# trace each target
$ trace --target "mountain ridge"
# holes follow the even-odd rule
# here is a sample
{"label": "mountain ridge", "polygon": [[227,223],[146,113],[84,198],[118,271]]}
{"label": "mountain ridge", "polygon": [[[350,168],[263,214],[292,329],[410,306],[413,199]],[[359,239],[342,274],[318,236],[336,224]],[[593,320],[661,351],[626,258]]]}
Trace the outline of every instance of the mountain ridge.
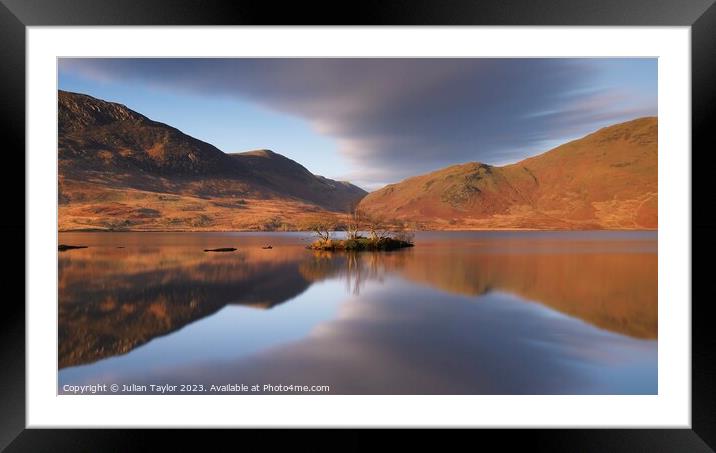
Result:
{"label": "mountain ridge", "polygon": [[538,229],[655,229],[658,222],[657,148],[658,122],[657,117],[645,117],[610,126],[513,164],[497,166],[474,162],[453,165],[425,174],[411,177],[371,193],[361,200],[359,208],[370,214],[414,222],[425,228],[450,229],[489,229],[493,228]]}
{"label": "mountain ridge", "polygon": [[121,104],[105,101],[88,95],[58,90],[58,200],[60,207],[59,230],[107,229],[175,230],[180,229],[266,229],[295,227],[287,218],[309,212],[346,212],[368,192],[356,186],[315,175],[297,162],[272,151],[239,153],[227,154],[210,144],[190,136],[171,126],[151,119]]}
{"label": "mountain ridge", "polygon": [[131,230],[146,231],[201,230],[205,231],[299,229],[305,215],[346,213],[357,205],[362,212],[393,221],[409,222],[421,229],[655,229],[658,224],[657,144],[658,118],[646,117],[608,126],[537,155],[509,165],[496,166],[478,162],[459,163],[421,175],[413,176],[370,193],[352,184],[315,175],[298,162],[269,149],[227,153],[166,124],[157,122],[123,105],[81,94],[58,90],[58,193],[60,230]]}

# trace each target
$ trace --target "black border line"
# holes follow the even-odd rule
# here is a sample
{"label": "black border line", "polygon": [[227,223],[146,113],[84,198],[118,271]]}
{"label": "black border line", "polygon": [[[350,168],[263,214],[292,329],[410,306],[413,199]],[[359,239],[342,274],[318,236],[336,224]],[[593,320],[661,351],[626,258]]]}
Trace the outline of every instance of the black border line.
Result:
{"label": "black border line", "polygon": [[[595,26],[691,26],[692,42],[692,242],[702,239],[692,258],[692,296],[697,277],[708,278],[707,268],[696,266],[695,257],[711,257],[716,250],[712,239],[716,230],[716,214],[711,201],[712,184],[704,178],[711,171],[703,157],[713,148],[712,123],[716,109],[716,9],[713,0],[445,0],[363,0],[359,2],[280,2],[268,0],[0,0],[0,122],[6,129],[2,142],[2,162],[7,170],[0,179],[0,189],[5,196],[5,215],[0,217],[0,227],[6,250],[12,251],[16,261],[6,261],[3,277],[7,288],[17,289],[25,270],[25,218],[25,200],[17,195],[17,187],[25,185],[25,33],[28,26],[98,25],[152,26],[157,25],[426,25],[457,26],[466,25]],[[142,451],[156,448],[153,443],[166,447],[168,438],[184,447],[206,448],[208,441],[236,447],[260,443],[269,448],[279,447],[355,451],[373,448],[404,448],[408,442],[418,442],[423,448],[448,447],[443,440],[428,439],[424,431],[411,430],[376,442],[373,430],[333,430],[321,434],[320,443],[306,431],[283,430],[275,435],[264,430],[221,431],[173,430],[53,430],[25,429],[25,309],[15,291],[5,291],[0,319],[0,445],[10,451]],[[692,297],[692,429],[638,429],[464,430],[449,433],[453,445],[495,442],[502,447],[549,451],[614,452],[650,451],[709,452],[716,448],[716,337],[710,330],[711,318],[706,314],[711,300]],[[19,293],[25,296],[24,284]]]}

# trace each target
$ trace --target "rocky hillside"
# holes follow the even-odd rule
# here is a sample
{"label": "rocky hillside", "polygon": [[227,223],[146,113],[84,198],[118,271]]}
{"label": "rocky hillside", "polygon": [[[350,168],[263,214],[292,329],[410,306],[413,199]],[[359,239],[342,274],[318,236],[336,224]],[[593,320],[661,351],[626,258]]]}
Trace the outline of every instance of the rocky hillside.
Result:
{"label": "rocky hillside", "polygon": [[310,201],[320,206],[337,211],[344,211],[351,208],[351,203],[355,204],[367,194],[363,189],[344,181],[337,181],[315,175],[298,163],[270,150],[257,150],[231,154],[235,161],[239,162],[242,168],[248,168],[251,174],[259,178],[268,186],[279,192],[281,188],[290,187],[293,196]]}
{"label": "rocky hillside", "polygon": [[189,136],[170,126],[152,120],[122,105],[101,100],[82,94],[58,91],[58,118],[59,226],[61,230],[96,229],[178,230],[211,229],[223,230],[292,228],[298,215],[305,212],[328,211],[347,211],[367,193],[348,182],[335,181],[315,175],[299,164],[274,152],[265,150],[234,154],[226,154],[212,145]]}
{"label": "rocky hillside", "polygon": [[657,150],[658,123],[656,117],[646,117],[604,128],[591,134],[515,164],[498,167],[476,162],[456,165],[427,174],[410,178],[369,194],[360,202],[360,208],[374,215],[412,221],[425,228],[448,229],[509,228],[562,229],[655,229],[658,217]]}

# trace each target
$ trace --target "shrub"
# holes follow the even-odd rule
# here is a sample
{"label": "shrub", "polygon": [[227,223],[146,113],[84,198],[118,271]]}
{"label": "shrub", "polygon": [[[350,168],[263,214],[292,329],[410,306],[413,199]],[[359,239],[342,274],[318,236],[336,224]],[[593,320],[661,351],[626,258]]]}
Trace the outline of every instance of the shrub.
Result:
{"label": "shrub", "polygon": [[354,239],[348,239],[343,241],[343,249],[352,251],[361,249],[362,245],[361,244],[358,240]]}

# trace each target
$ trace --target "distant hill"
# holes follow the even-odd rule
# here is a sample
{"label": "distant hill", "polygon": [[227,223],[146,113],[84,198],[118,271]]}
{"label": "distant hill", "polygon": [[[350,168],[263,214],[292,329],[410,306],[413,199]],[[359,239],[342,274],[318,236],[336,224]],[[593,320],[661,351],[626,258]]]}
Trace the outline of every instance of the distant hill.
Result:
{"label": "distant hill", "polygon": [[476,162],[455,165],[424,175],[413,177],[371,193],[362,200],[359,207],[366,212],[383,217],[413,221],[424,228],[447,229],[509,228],[562,229],[655,229],[658,221],[657,147],[658,125],[656,117],[646,117],[604,128],[582,138],[560,146],[540,155],[509,165],[498,167]]}
{"label": "distant hill", "polygon": [[294,227],[290,222],[306,212],[347,211],[366,195],[365,191],[349,183],[332,180],[315,175],[299,164],[279,154],[266,150],[228,155],[212,145],[189,136],[170,126],[152,120],[122,105],[105,101],[81,94],[58,91],[58,108],[59,229],[63,230],[82,229],[194,230],[199,229],[275,229]]}
{"label": "distant hill", "polygon": [[279,191],[283,188],[291,188],[291,194],[296,197],[310,201],[327,209],[342,211],[348,210],[368,193],[362,189],[345,181],[337,181],[315,175],[298,163],[270,150],[257,150],[230,154],[244,168],[248,168],[251,174],[260,178],[266,185],[274,190]]}

